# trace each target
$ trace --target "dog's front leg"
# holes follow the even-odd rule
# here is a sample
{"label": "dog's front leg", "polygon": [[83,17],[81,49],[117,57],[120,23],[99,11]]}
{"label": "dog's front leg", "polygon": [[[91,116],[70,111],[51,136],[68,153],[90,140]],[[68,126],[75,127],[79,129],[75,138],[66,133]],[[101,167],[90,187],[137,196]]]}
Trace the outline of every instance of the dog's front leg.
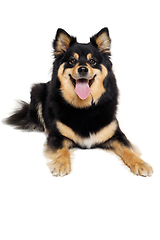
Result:
{"label": "dog's front leg", "polygon": [[[71,171],[71,164],[69,148],[71,147],[72,143],[70,140],[66,139],[62,139],[53,137],[50,137],[49,136],[47,145],[45,147],[45,155],[48,159],[49,160],[47,164],[49,166],[51,173],[55,176],[64,176],[70,173]],[[51,143],[52,141],[52,145]]]}
{"label": "dog's front leg", "polygon": [[126,137],[119,127],[118,127],[117,131],[116,131],[114,136],[109,140],[105,142],[102,146],[102,148],[111,150],[122,159],[125,164],[130,168],[131,172],[132,172],[136,175],[145,176],[152,176],[153,172],[153,170],[151,166],[147,163],[142,160],[135,152],[134,154],[134,149],[131,144]]}
{"label": "dog's front leg", "polygon": [[151,165],[145,162],[138,156],[129,148],[124,145],[124,144],[117,140],[116,140],[111,143],[111,144],[113,152],[121,158],[126,165],[130,168],[131,172],[132,172],[137,175],[145,176],[152,176],[153,172]]}

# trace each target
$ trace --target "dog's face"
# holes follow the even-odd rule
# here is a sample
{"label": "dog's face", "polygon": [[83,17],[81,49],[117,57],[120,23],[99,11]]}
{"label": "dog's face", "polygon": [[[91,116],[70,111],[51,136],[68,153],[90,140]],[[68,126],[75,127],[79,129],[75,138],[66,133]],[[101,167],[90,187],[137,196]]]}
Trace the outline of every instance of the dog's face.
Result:
{"label": "dog's face", "polygon": [[96,104],[102,95],[106,90],[104,87],[104,82],[108,74],[107,65],[109,61],[110,51],[110,40],[108,30],[106,27],[90,39],[90,43],[86,44],[79,44],[74,37],[72,37],[62,29],[58,29],[56,37],[54,41],[55,56],[59,66],[57,74],[58,78],[60,82],[60,87],[62,94],[63,98],[69,103],[75,107],[79,107],[81,108],[89,106],[93,103]]}

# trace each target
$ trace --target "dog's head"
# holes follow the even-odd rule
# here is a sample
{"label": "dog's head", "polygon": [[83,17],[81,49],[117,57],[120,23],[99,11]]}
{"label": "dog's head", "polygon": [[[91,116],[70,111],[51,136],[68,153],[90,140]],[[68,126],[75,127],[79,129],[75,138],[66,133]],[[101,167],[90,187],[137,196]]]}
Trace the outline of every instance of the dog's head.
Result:
{"label": "dog's head", "polygon": [[97,103],[100,98],[105,92],[104,82],[106,78],[111,67],[111,63],[109,59],[110,53],[110,45],[111,41],[109,35],[108,28],[103,28],[102,30],[92,37],[90,38],[90,42],[87,44],[83,44],[77,43],[76,38],[70,36],[67,32],[62,29],[58,29],[57,32],[56,37],[53,43],[54,50],[54,54],[56,59],[55,61],[58,66],[57,76],[59,80],[60,84],[60,88],[63,98],[69,103],[75,107],[81,107],[81,108],[89,106],[93,103]]}

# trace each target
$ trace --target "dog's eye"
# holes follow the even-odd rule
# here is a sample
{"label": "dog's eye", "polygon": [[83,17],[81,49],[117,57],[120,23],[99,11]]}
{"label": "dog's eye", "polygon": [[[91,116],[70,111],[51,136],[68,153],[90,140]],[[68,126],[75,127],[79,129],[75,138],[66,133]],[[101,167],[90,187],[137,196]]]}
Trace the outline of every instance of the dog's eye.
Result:
{"label": "dog's eye", "polygon": [[91,65],[95,65],[96,63],[96,62],[92,57],[89,61],[89,62]]}
{"label": "dog's eye", "polygon": [[71,58],[69,62],[69,64],[75,64],[76,63],[76,59],[75,58]]}

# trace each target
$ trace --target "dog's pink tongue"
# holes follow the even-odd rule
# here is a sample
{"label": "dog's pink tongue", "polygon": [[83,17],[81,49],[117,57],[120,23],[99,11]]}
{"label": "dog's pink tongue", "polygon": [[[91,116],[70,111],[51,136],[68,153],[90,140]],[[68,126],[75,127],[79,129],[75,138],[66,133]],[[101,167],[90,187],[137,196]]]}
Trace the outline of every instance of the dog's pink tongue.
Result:
{"label": "dog's pink tongue", "polygon": [[75,91],[77,95],[78,95],[80,99],[84,100],[85,99],[89,96],[90,92],[89,83],[88,85],[88,80],[82,80],[84,81],[78,80],[76,80],[76,84]]}

